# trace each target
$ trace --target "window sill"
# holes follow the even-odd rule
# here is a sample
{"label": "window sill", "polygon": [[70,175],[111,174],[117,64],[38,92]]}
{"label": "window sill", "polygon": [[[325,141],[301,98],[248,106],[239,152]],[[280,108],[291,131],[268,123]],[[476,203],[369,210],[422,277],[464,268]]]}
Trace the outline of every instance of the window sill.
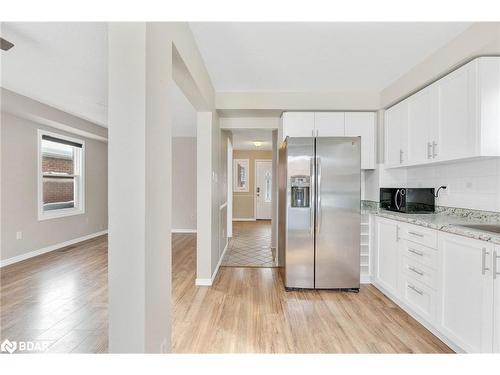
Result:
{"label": "window sill", "polygon": [[61,210],[56,210],[49,212],[47,212],[39,213],[38,217],[38,221],[42,221],[59,218],[72,216],[81,215],[85,213],[85,211],[80,209],[59,209]]}

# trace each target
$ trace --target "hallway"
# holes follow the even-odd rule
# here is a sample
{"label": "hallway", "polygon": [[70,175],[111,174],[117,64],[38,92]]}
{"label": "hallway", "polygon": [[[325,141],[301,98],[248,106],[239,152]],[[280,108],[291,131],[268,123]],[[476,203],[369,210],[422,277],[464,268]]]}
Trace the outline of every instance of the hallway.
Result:
{"label": "hallway", "polygon": [[228,248],[222,262],[222,266],[229,267],[276,267],[271,247],[271,220],[258,220],[246,222],[237,221],[233,222],[233,236],[228,245]]}

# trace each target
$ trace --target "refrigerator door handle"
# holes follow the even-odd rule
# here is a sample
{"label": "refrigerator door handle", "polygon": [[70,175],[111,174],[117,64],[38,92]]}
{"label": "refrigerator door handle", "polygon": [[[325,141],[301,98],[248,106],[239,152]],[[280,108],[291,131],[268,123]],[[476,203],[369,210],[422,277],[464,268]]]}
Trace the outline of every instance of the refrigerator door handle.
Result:
{"label": "refrigerator door handle", "polygon": [[321,204],[321,158],[317,156],[316,157],[316,176],[317,180],[316,197],[316,208],[317,206],[316,213],[316,232],[320,234],[322,217]]}
{"label": "refrigerator door handle", "polygon": [[314,210],[316,198],[315,189],[315,183],[314,179],[315,171],[315,159],[313,155],[310,160],[310,232],[313,237],[314,235],[314,231],[315,227],[314,218],[315,208]]}

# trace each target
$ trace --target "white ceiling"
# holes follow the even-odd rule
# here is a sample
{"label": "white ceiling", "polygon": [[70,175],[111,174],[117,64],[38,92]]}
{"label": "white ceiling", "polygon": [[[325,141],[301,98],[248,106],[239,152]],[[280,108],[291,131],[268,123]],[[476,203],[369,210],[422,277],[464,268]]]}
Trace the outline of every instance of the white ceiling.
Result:
{"label": "white ceiling", "polygon": [[2,87],[102,125],[107,124],[107,23],[59,22],[32,22],[12,23],[2,22],[2,36],[16,45],[7,52],[1,50],[2,68],[1,83]]}
{"label": "white ceiling", "polygon": [[171,97],[173,105],[172,130],[172,136],[177,137],[196,137],[197,116],[197,112],[185,96],[178,86],[175,83],[172,87],[172,93]]}
{"label": "white ceiling", "polygon": [[447,22],[433,23],[391,23],[387,22],[351,23],[313,23],[309,22],[295,23],[263,23],[195,22],[190,25],[216,90],[221,92],[231,91],[356,91],[379,92],[435,51],[446,44],[472,24]]}
{"label": "white ceiling", "polygon": [[[260,129],[233,129],[231,131],[233,136],[232,141],[234,150],[272,150],[272,130]],[[259,148],[252,143],[255,141],[259,141],[264,142]]]}

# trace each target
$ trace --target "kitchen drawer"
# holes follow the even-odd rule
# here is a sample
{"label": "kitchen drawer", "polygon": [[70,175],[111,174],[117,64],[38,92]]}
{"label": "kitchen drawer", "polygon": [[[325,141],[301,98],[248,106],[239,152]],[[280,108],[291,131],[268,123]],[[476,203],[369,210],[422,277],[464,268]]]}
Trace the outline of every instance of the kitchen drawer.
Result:
{"label": "kitchen drawer", "polygon": [[402,299],[411,309],[431,323],[436,322],[437,308],[437,295],[435,291],[411,277],[402,275],[401,280],[401,293]]}
{"label": "kitchen drawer", "polygon": [[418,262],[405,255],[401,257],[401,263],[403,274],[416,280],[435,290],[437,289],[438,280],[437,276],[437,272],[433,269]]}
{"label": "kitchen drawer", "polygon": [[437,232],[436,230],[414,225],[409,224],[402,227],[401,236],[403,238],[425,246],[437,249]]}
{"label": "kitchen drawer", "polygon": [[400,247],[402,256],[406,256],[413,260],[418,262],[426,266],[436,269],[438,268],[438,251],[434,249],[406,240],[403,240]]}

